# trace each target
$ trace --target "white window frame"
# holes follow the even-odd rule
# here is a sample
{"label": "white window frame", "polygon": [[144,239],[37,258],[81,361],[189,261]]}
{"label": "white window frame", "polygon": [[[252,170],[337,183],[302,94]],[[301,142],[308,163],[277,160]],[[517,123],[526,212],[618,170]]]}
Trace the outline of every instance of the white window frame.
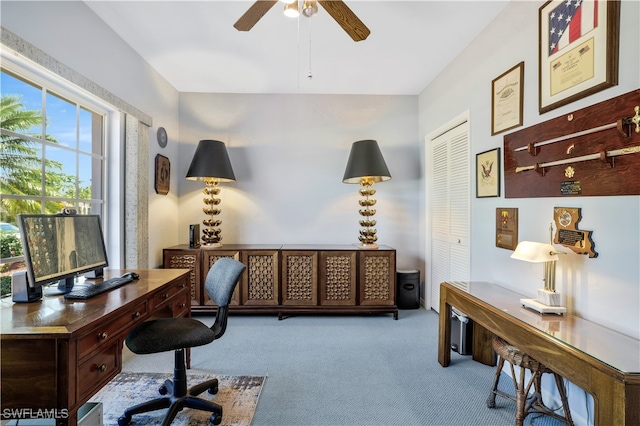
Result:
{"label": "white window frame", "polygon": [[43,87],[51,92],[68,99],[94,112],[103,116],[103,149],[102,198],[103,205],[102,212],[102,219],[110,267],[118,269],[123,262],[123,237],[120,230],[124,229],[123,222],[123,216],[118,206],[122,205],[124,178],[122,157],[124,152],[123,145],[122,129],[123,118],[119,110],[98,97],[3,46],[0,50],[0,58],[3,68],[33,84]]}

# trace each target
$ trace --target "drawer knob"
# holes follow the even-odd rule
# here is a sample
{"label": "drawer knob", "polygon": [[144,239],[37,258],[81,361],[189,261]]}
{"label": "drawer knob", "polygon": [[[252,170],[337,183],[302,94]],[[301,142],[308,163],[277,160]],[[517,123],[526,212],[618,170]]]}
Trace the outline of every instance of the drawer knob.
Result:
{"label": "drawer knob", "polygon": [[165,293],[165,294],[162,295],[162,299],[165,300],[169,297],[169,295]]}
{"label": "drawer knob", "polygon": [[137,312],[134,312],[132,316],[134,317],[132,318],[138,318],[142,315],[141,314],[139,311],[135,311]]}
{"label": "drawer knob", "polygon": [[103,340],[107,339],[108,335],[109,334],[105,331],[104,331],[100,333],[99,332],[98,337],[99,339]]}
{"label": "drawer knob", "polygon": [[179,287],[180,289],[184,289],[186,286],[186,284],[181,284]]}
{"label": "drawer knob", "polygon": [[97,366],[97,371],[101,372],[105,372],[107,368],[106,364],[103,364],[98,367]]}
{"label": "drawer knob", "polygon": [[187,305],[184,303],[180,303],[179,306],[181,308],[183,308]]}

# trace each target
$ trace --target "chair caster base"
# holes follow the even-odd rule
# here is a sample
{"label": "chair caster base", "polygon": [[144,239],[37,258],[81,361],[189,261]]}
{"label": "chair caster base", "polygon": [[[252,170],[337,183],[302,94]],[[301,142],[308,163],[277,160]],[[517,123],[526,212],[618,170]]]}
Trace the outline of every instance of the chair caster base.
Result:
{"label": "chair caster base", "polygon": [[128,426],[130,423],[132,418],[129,416],[124,415],[119,418],[118,419],[118,426]]}
{"label": "chair caster base", "polygon": [[209,419],[210,423],[210,424],[215,426],[220,425],[222,420],[222,416],[218,415],[214,413],[214,414],[211,415]]}

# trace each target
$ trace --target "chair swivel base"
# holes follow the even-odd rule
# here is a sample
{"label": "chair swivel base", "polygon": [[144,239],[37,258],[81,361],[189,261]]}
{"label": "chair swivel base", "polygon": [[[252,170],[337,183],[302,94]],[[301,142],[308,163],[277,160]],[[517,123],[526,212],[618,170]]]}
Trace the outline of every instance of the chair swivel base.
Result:
{"label": "chair swivel base", "polygon": [[195,385],[188,389],[186,386],[186,367],[184,363],[184,357],[183,350],[175,350],[176,363],[180,357],[181,364],[175,369],[173,380],[166,380],[163,385],[159,388],[159,393],[164,396],[136,405],[125,410],[124,414],[118,419],[118,426],[127,426],[132,421],[132,415],[168,408],[161,426],[169,426],[179,412],[186,408],[191,408],[212,413],[209,419],[211,425],[219,425],[222,420],[223,410],[221,406],[213,402],[197,397],[206,390],[211,394],[215,395],[218,391],[218,379],[212,379],[202,383]]}

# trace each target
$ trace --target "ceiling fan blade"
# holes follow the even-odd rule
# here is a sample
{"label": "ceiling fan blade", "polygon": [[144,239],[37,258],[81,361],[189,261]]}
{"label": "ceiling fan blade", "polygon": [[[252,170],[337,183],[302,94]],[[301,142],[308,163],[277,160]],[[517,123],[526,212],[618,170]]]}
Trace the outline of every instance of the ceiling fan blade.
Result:
{"label": "ceiling fan blade", "polygon": [[366,26],[344,2],[340,0],[317,0],[323,7],[354,41],[358,42],[366,39],[370,33],[370,31]]}
{"label": "ceiling fan blade", "polygon": [[277,0],[257,0],[237,21],[233,26],[240,31],[249,31],[277,2]]}

